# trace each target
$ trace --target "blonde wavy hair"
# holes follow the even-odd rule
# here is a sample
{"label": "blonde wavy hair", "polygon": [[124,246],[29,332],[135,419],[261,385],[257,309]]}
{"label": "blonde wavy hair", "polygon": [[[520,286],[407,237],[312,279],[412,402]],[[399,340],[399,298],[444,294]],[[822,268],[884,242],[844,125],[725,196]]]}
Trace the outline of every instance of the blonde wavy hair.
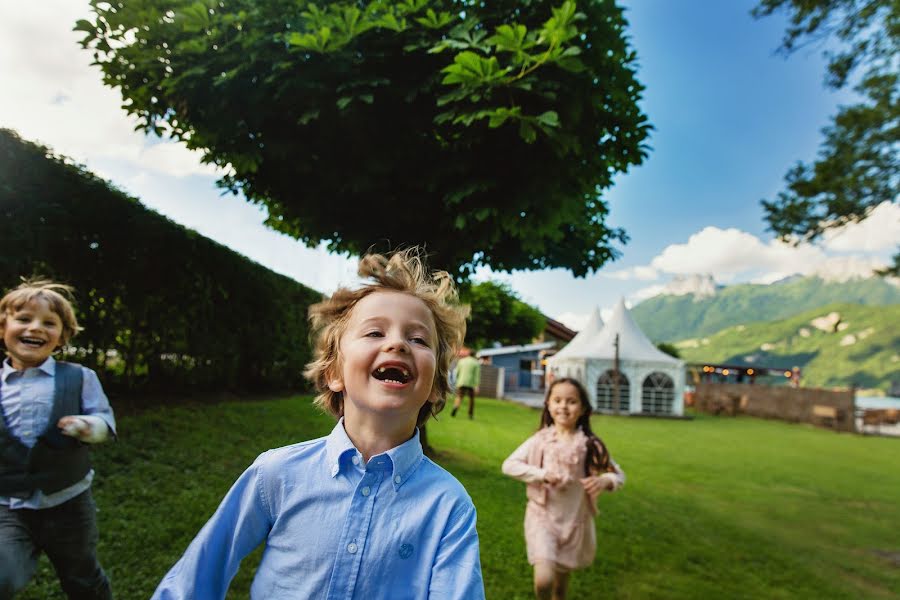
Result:
{"label": "blonde wavy hair", "polygon": [[74,288],[68,285],[44,279],[25,279],[20,285],[6,293],[0,300],[0,331],[5,331],[8,316],[30,303],[39,299],[46,300],[52,312],[58,315],[62,324],[62,332],[60,338],[59,347],[65,346],[72,337],[82,330],[78,323],[72,303]]}
{"label": "blonde wavy hair", "polygon": [[445,271],[428,271],[421,248],[413,247],[387,255],[375,254],[364,255],[359,261],[358,275],[370,281],[357,289],[339,288],[327,299],[308,308],[314,346],[314,360],[307,365],[304,374],[313,384],[318,394],[315,400],[316,405],[338,418],[343,415],[343,392],[333,392],[327,384],[341,369],[340,339],[346,329],[353,309],[360,300],[377,291],[392,291],[406,293],[423,301],[433,315],[437,336],[435,377],[431,395],[419,412],[417,425],[421,425],[442,410],[450,389],[448,378],[451,360],[463,343],[469,307],[458,303],[457,291],[451,276]]}

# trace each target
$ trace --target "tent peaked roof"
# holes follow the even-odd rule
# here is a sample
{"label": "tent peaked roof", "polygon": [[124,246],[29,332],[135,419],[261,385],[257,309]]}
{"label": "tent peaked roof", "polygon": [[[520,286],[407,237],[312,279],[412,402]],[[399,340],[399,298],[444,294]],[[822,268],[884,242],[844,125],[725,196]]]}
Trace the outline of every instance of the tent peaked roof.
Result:
{"label": "tent peaked roof", "polygon": [[624,299],[620,299],[607,322],[600,332],[595,335],[582,346],[575,349],[569,358],[614,359],[615,353],[615,340],[617,333],[619,337],[619,359],[625,361],[637,361],[672,364],[683,364],[681,361],[659,350],[641,330],[625,306]]}
{"label": "tent peaked roof", "polygon": [[599,307],[595,307],[588,322],[582,330],[565,346],[551,358],[551,361],[560,358],[581,356],[578,352],[582,347],[587,345],[591,339],[600,333],[604,324],[601,316]]}

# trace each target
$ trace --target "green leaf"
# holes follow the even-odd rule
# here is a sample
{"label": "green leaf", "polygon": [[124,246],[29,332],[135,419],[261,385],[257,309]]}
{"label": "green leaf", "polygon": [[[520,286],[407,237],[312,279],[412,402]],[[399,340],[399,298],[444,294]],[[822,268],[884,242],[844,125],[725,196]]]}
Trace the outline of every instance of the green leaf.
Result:
{"label": "green leaf", "polygon": [[82,31],[88,33],[93,33],[97,30],[94,24],[84,19],[79,19],[73,29],[73,31]]}
{"label": "green leaf", "polygon": [[306,112],[301,115],[297,122],[301,125],[306,125],[312,121],[318,118],[320,113],[319,109],[313,109]]}
{"label": "green leaf", "polygon": [[554,111],[546,111],[537,117],[537,122],[544,126],[550,127],[554,127],[554,128],[559,126],[559,119],[558,114]]}
{"label": "green leaf", "polygon": [[523,120],[520,122],[519,135],[524,141],[529,144],[533,143],[537,139],[537,134],[535,128],[527,121]]}

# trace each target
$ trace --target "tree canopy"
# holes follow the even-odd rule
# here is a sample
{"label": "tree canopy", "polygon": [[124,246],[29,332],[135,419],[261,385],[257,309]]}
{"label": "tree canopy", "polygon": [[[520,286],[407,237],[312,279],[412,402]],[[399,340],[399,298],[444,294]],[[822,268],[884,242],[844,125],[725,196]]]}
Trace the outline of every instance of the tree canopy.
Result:
{"label": "tree canopy", "polygon": [[644,161],[650,124],[637,105],[643,88],[635,76],[636,55],[628,44],[622,8],[607,0],[564,1],[506,0],[485,3],[466,0],[367,0],[334,2],[286,0],[91,0],[93,18],[76,23],[103,74],[104,83],[121,91],[124,110],[137,117],[143,129],[181,141],[226,171],[219,184],[268,209],[268,225],[314,246],[325,240],[333,251],[361,253],[374,245],[424,244],[433,255],[433,263],[463,276],[480,264],[501,270],[566,267],[579,276],[592,272],[617,255],[616,244],[627,241],[624,230],[606,225],[608,206],[600,197],[615,175]]}
{"label": "tree canopy", "polygon": [[546,318],[539,310],[521,300],[514,290],[504,282],[486,281],[462,287],[461,299],[471,305],[472,310],[466,332],[466,345],[478,349],[489,347],[496,343],[503,345],[525,344],[530,342],[541,333],[546,324]]}
{"label": "tree canopy", "polygon": [[[811,164],[798,162],[785,176],[786,189],[773,200],[762,202],[771,229],[785,239],[814,240],[826,230],[866,218],[874,207],[886,201],[897,202],[900,197],[900,47],[900,4],[895,0],[762,0],[752,13],[757,17],[764,17],[781,10],[787,12],[789,21],[780,50],[788,55],[808,43],[823,43],[828,64],[825,82],[830,88],[839,89],[849,86],[862,97],[858,103],[841,107],[829,125],[823,129],[824,138],[816,160]],[[887,272],[900,273],[900,256],[899,252]]]}

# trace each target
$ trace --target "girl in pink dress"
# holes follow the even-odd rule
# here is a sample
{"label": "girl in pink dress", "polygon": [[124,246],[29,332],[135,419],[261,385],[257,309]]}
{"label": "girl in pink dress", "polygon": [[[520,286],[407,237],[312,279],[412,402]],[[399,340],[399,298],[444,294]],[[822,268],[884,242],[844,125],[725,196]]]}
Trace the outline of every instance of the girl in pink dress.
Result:
{"label": "girl in pink dress", "polygon": [[524,526],[528,560],[534,569],[534,588],[537,599],[564,600],[570,575],[572,570],[588,566],[593,562],[596,546],[594,518],[597,513],[596,502],[601,493],[619,489],[625,483],[625,474],[610,457],[604,444],[590,429],[591,407],[584,387],[574,379],[562,378],[554,381],[548,388],[541,420],[541,428],[510,455],[502,465],[503,473],[527,483],[527,502]]}

